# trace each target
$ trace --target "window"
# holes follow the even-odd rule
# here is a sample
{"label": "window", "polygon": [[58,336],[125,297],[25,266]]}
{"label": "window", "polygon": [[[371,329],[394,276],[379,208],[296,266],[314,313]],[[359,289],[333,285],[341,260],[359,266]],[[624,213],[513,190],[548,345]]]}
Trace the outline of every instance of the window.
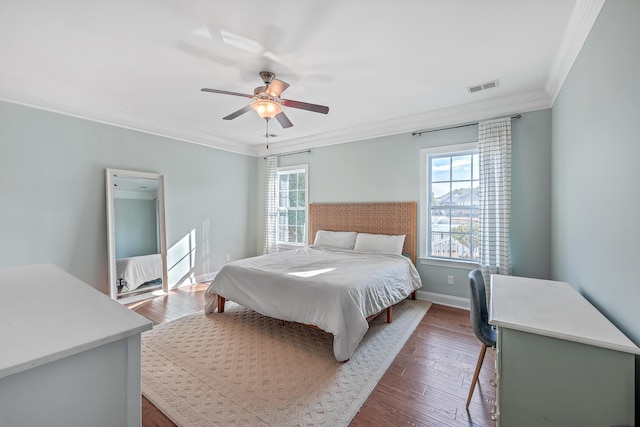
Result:
{"label": "window", "polygon": [[307,180],[307,165],[294,166],[278,168],[278,183],[277,181],[278,202],[277,244],[302,245],[306,244],[307,238],[307,197],[308,193]]}
{"label": "window", "polygon": [[428,257],[449,260],[477,262],[479,258],[479,165],[477,144],[464,144],[460,145],[421,150],[421,166],[423,185],[422,211],[424,215],[422,237],[422,253]]}

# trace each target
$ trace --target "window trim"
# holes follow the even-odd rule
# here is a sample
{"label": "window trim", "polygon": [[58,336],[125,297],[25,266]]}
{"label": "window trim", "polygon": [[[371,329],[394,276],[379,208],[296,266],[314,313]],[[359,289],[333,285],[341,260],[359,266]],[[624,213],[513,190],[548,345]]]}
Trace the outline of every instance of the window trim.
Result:
{"label": "window trim", "polygon": [[276,244],[278,248],[282,250],[299,248],[307,245],[308,239],[309,206],[309,169],[308,164],[297,164],[299,165],[281,166],[277,167],[276,193],[278,196],[278,201],[276,205],[276,210],[280,210],[279,199],[280,190],[279,185],[279,176],[281,172],[287,172],[300,170],[304,170],[305,178],[305,219],[304,242],[300,243],[283,242],[279,241],[279,227],[276,223]]}
{"label": "window trim", "polygon": [[433,155],[463,152],[478,150],[479,146],[478,141],[474,142],[432,147],[428,147],[420,149],[420,217],[419,225],[420,239],[420,246],[419,259],[421,264],[442,265],[441,263],[463,265],[461,264],[474,265],[478,263],[471,260],[451,259],[436,257],[430,257],[429,252],[427,247],[428,241],[427,237],[430,232],[429,207],[427,195],[430,178],[430,169],[428,163],[429,156]]}

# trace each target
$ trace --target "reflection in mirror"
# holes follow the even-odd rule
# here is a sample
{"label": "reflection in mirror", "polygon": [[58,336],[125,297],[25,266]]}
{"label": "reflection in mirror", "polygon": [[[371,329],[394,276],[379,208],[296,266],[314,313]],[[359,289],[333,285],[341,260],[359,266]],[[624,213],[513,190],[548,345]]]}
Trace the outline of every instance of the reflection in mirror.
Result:
{"label": "reflection in mirror", "polygon": [[168,291],[166,260],[166,247],[164,209],[164,181],[162,175],[154,173],[107,169],[107,208],[109,255],[109,278],[111,297],[124,303],[153,295],[153,291]]}

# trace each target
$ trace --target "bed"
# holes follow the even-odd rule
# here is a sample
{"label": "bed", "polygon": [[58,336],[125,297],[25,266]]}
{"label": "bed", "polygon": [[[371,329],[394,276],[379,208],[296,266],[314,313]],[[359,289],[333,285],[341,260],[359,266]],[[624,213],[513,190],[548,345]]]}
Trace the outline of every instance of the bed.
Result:
{"label": "bed", "polygon": [[162,261],[161,254],[152,254],[150,255],[138,256],[134,257],[122,258],[116,260],[116,272],[118,280],[119,293],[133,291],[150,282],[154,282],[162,279]]}
{"label": "bed", "polygon": [[387,312],[387,321],[391,322],[391,306],[414,294],[422,285],[415,265],[415,202],[398,203],[312,204],[310,208],[309,233],[315,237],[314,244],[303,248],[240,260],[226,264],[218,273],[205,292],[205,315],[214,312],[223,313],[225,301],[229,300],[273,318],[307,324],[333,334],[334,338],[333,349],[336,360],[345,361],[349,359],[368,329],[368,321],[380,313]]}

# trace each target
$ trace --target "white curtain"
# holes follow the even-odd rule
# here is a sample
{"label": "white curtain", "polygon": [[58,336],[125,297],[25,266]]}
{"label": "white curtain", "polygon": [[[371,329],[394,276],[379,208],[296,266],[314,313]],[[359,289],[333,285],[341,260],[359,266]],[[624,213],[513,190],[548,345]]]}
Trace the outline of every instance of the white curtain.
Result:
{"label": "white curtain", "polygon": [[264,217],[263,254],[275,253],[277,250],[276,237],[278,197],[277,193],[278,165],[278,160],[277,156],[270,156],[266,158],[265,196]]}
{"label": "white curtain", "polygon": [[487,289],[487,301],[490,301],[490,274],[512,275],[509,231],[510,227],[511,171],[511,118],[504,118],[479,123],[479,162],[480,184],[480,262]]}

